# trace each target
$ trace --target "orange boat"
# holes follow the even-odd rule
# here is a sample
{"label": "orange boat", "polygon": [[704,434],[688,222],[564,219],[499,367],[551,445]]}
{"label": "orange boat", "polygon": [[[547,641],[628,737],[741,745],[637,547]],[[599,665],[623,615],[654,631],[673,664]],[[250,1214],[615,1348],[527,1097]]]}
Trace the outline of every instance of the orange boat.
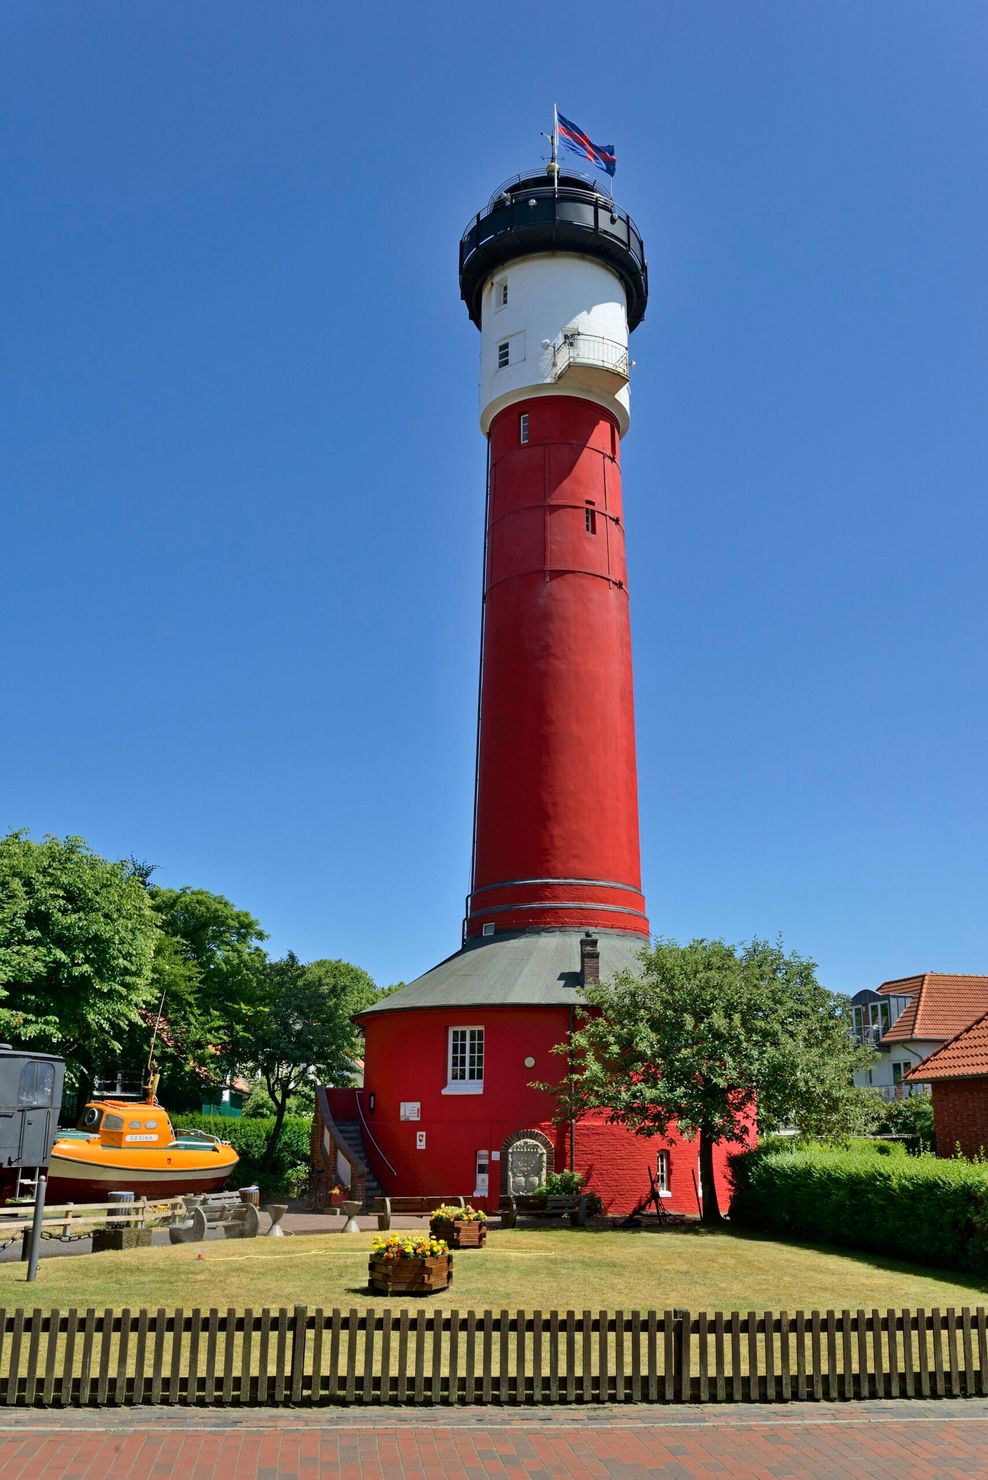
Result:
{"label": "orange boat", "polygon": [[240,1158],[230,1144],[199,1130],[174,1132],[169,1116],[156,1101],[156,1074],[147,1086],[144,1101],[108,1098],[93,1100],[86,1105],[77,1130],[58,1132],[49,1160],[48,1202],[105,1202],[110,1190],[133,1191],[137,1196],[166,1197],[189,1192],[205,1193],[221,1190]]}

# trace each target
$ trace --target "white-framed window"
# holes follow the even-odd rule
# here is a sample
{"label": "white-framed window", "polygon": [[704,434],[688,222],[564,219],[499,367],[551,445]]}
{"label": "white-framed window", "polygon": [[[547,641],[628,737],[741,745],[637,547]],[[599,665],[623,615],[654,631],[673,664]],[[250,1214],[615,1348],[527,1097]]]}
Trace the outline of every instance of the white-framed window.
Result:
{"label": "white-framed window", "polygon": [[443,1093],[481,1093],[483,1088],[484,1068],[484,1029],[480,1027],[465,1026],[449,1028],[448,1036],[447,1083]]}
{"label": "white-framed window", "polygon": [[477,1150],[476,1155],[475,1186],[473,1196],[478,1197],[486,1197],[489,1192],[489,1150]]}
{"label": "white-framed window", "polygon": [[670,1153],[666,1151],[659,1151],[657,1159],[657,1185],[660,1196],[665,1197],[671,1196],[670,1183]]}
{"label": "white-framed window", "polygon": [[498,369],[507,368],[510,363],[510,340],[502,340],[497,347],[497,365]]}
{"label": "white-framed window", "polygon": [[585,531],[589,534],[596,534],[596,511],[592,501],[586,501],[585,514]]}
{"label": "white-framed window", "polygon": [[519,439],[521,444],[527,444],[529,439],[529,413],[521,413],[519,419]]}
{"label": "white-framed window", "polygon": [[494,286],[494,308],[496,312],[507,306],[508,300],[508,281],[506,277],[495,280]]}

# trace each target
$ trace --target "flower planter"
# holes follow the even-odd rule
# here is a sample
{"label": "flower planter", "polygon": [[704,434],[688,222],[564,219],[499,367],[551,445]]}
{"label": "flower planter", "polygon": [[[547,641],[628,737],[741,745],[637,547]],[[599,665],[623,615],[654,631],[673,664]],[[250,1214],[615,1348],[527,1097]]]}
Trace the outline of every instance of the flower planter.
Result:
{"label": "flower planter", "polygon": [[373,1257],[369,1260],[369,1285],[371,1292],[387,1294],[428,1294],[447,1288],[452,1282],[452,1255],[447,1254],[423,1259],[410,1258],[388,1259]]}
{"label": "flower planter", "polygon": [[479,1248],[485,1246],[487,1234],[487,1221],[449,1220],[434,1218],[430,1222],[430,1231],[432,1235],[445,1241],[451,1249]]}

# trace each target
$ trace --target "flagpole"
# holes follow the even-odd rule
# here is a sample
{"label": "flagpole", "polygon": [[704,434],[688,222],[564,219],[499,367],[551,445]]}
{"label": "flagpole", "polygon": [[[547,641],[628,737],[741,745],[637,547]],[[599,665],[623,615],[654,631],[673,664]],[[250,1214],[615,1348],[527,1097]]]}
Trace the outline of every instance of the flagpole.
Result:
{"label": "flagpole", "polygon": [[558,196],[558,112],[557,105],[554,101],[553,110],[553,130],[551,144],[551,155],[554,192]]}

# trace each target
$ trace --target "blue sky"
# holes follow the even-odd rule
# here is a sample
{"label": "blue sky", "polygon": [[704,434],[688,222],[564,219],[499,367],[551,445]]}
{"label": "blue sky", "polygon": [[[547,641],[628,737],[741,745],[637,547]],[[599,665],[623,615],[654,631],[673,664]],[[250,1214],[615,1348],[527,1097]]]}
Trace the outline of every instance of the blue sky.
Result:
{"label": "blue sky", "polygon": [[102,853],[156,861],[159,881],[221,891],[262,919],[275,950],[354,959],[383,983],[413,976],[456,948],[469,870],[484,466],[475,395],[479,338],[457,296],[458,234],[501,179],[537,160],[553,102],[620,156],[614,191],[646,236],[652,300],[634,341],[633,424],[623,450],[635,653],[644,878],[654,930],[673,937],[776,935],[819,962],[823,981],[846,991],[919,970],[987,971],[986,748],[988,233],[985,6],[965,0],[699,0],[557,7],[168,1],[5,0],[2,19],[3,364],[0,370],[3,723],[0,727],[0,826],[83,835]]}

